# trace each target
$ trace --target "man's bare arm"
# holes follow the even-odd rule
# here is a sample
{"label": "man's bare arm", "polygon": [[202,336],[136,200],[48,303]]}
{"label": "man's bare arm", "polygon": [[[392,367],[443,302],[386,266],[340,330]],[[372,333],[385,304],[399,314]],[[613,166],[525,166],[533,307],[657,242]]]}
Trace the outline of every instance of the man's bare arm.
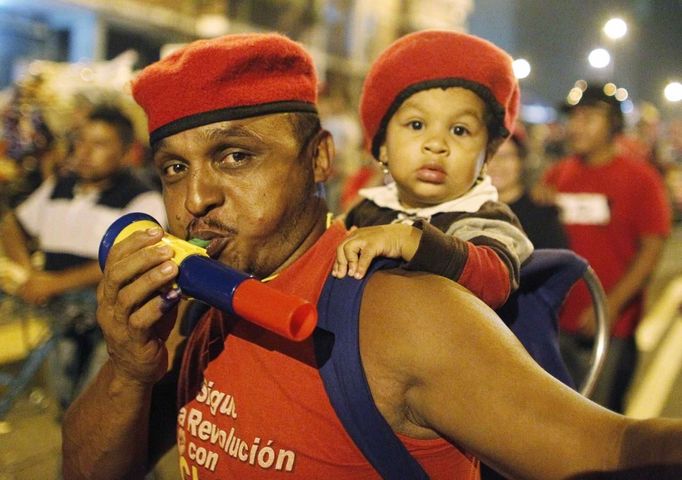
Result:
{"label": "man's bare arm", "polygon": [[[163,234],[160,228],[144,232],[137,232],[113,247],[110,251],[103,279],[99,286],[97,318],[106,340],[110,358],[94,382],[68,409],[63,425],[64,478],[69,479],[92,478],[102,479],[141,479],[148,467],[150,454],[148,444],[163,445],[168,443],[149,438],[150,407],[154,385],[165,375],[168,365],[168,352],[165,344],[174,322],[176,311],[165,312],[163,301],[156,293],[177,275],[177,266],[169,260],[172,255],[171,248],[155,246]],[[175,402],[172,396],[168,401]]]}
{"label": "man's bare arm", "polygon": [[141,385],[118,378],[111,363],[106,363],[98,376],[89,387],[70,407],[64,416],[63,427],[63,473],[65,479],[120,478],[143,478],[147,467],[147,453],[149,410],[152,389],[152,385]]}
{"label": "man's bare arm", "polygon": [[[622,454],[640,435],[636,432],[645,426],[609,411],[582,397],[547,374],[529,357],[520,343],[489,308],[463,288],[442,278],[424,274],[378,273],[371,279],[364,296],[361,314],[361,354],[372,392],[381,412],[398,432],[419,438],[445,437],[513,478],[534,479],[561,479],[588,472],[620,469],[629,461]],[[668,440],[650,448],[682,442],[682,422],[672,422],[664,426]],[[673,448],[663,455],[669,461],[682,461],[682,452]],[[647,435],[648,441],[655,442],[656,435]]]}

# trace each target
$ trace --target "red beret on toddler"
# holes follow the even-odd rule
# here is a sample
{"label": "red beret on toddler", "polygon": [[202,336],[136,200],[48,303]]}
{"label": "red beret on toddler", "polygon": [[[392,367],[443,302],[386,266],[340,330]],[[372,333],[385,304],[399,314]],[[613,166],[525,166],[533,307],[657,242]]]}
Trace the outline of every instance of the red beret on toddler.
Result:
{"label": "red beret on toddler", "polygon": [[489,131],[491,137],[507,137],[513,129],[519,106],[520,94],[518,83],[512,69],[512,59],[507,53],[490,42],[472,35],[442,30],[427,30],[412,33],[400,38],[387,48],[372,65],[364,84],[360,104],[360,115],[363,126],[366,147],[376,158],[384,140],[386,127],[391,117],[408,97],[419,91],[433,88],[462,87],[472,90],[486,102],[495,119],[496,131]]}
{"label": "red beret on toddler", "polygon": [[185,130],[216,122],[282,112],[316,112],[317,78],[312,58],[301,45],[279,34],[235,34],[212,39],[195,41],[144,69],[133,81],[132,90],[134,98],[146,113],[151,143]]}

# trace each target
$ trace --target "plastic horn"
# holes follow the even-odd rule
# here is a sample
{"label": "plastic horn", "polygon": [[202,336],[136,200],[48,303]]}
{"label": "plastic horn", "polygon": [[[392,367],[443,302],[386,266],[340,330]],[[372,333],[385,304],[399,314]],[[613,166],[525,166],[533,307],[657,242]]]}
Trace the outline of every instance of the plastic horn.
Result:
{"label": "plastic horn", "polygon": [[[279,291],[249,275],[229,267],[209,257],[204,248],[165,233],[162,242],[173,247],[174,253],[172,260],[179,266],[179,272],[176,282],[184,296],[195,298],[221,310],[235,314],[251,322],[291,340],[300,341],[308,338],[315,328],[317,321],[317,312],[315,306],[302,298]],[[103,237],[99,249],[99,265],[103,269],[109,252],[112,246],[137,231],[159,226],[159,222],[149,215],[137,212],[124,215],[112,223]]]}

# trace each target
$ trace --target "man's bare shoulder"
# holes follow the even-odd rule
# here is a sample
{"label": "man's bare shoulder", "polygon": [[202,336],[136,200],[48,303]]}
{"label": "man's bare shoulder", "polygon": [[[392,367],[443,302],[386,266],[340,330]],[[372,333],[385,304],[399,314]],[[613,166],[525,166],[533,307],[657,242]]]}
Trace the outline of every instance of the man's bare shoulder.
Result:
{"label": "man's bare shoulder", "polygon": [[446,278],[422,272],[410,272],[398,269],[375,272],[364,291],[360,319],[361,345],[374,352],[383,352],[383,357],[388,361],[416,361],[423,352],[440,344],[460,341],[472,332],[481,328],[486,332],[506,330],[498,316],[484,303],[465,288]]}
{"label": "man's bare shoulder", "polygon": [[385,315],[377,315],[384,318],[390,315],[394,320],[404,319],[414,324],[415,316],[423,317],[432,313],[431,320],[437,322],[444,317],[451,318],[462,308],[470,315],[495,315],[492,311],[479,299],[464,287],[455,282],[444,277],[428,273],[407,271],[402,269],[391,269],[376,272],[368,282],[363,298],[363,303],[371,309]]}
{"label": "man's bare shoulder", "polygon": [[474,358],[484,364],[489,363],[487,358],[480,359],[478,352],[481,343],[494,344],[500,335],[509,337],[511,334],[491,309],[465,288],[446,278],[419,272],[408,272],[397,269],[376,272],[368,282],[364,292],[360,315],[360,349],[364,370],[377,407],[395,430],[416,438],[435,438],[437,429],[429,428],[429,422],[418,420],[426,410],[423,403],[413,400],[427,398],[418,392],[441,392],[442,398],[452,401],[453,388],[450,379],[472,380],[476,373],[467,370]]}

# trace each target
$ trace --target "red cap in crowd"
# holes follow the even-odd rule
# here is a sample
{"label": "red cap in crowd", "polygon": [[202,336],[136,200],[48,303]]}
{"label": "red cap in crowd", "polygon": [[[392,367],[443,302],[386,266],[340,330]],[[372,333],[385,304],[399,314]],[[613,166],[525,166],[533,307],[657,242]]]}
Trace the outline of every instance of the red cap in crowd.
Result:
{"label": "red cap in crowd", "polygon": [[279,34],[235,34],[212,39],[196,41],[144,69],[133,82],[132,91],[135,99],[147,115],[151,143],[188,129],[216,122],[282,112],[316,112],[317,90],[317,78],[312,58],[301,45]]}
{"label": "red cap in crowd", "polygon": [[486,102],[496,121],[496,131],[489,131],[490,137],[507,137],[513,129],[520,103],[520,90],[512,68],[512,58],[504,51],[490,42],[472,35],[442,30],[425,30],[406,35],[389,46],[373,64],[365,81],[360,104],[360,115],[363,126],[366,147],[376,158],[384,140],[386,127],[391,117],[404,101],[416,92],[432,88],[463,87],[472,90]]}

